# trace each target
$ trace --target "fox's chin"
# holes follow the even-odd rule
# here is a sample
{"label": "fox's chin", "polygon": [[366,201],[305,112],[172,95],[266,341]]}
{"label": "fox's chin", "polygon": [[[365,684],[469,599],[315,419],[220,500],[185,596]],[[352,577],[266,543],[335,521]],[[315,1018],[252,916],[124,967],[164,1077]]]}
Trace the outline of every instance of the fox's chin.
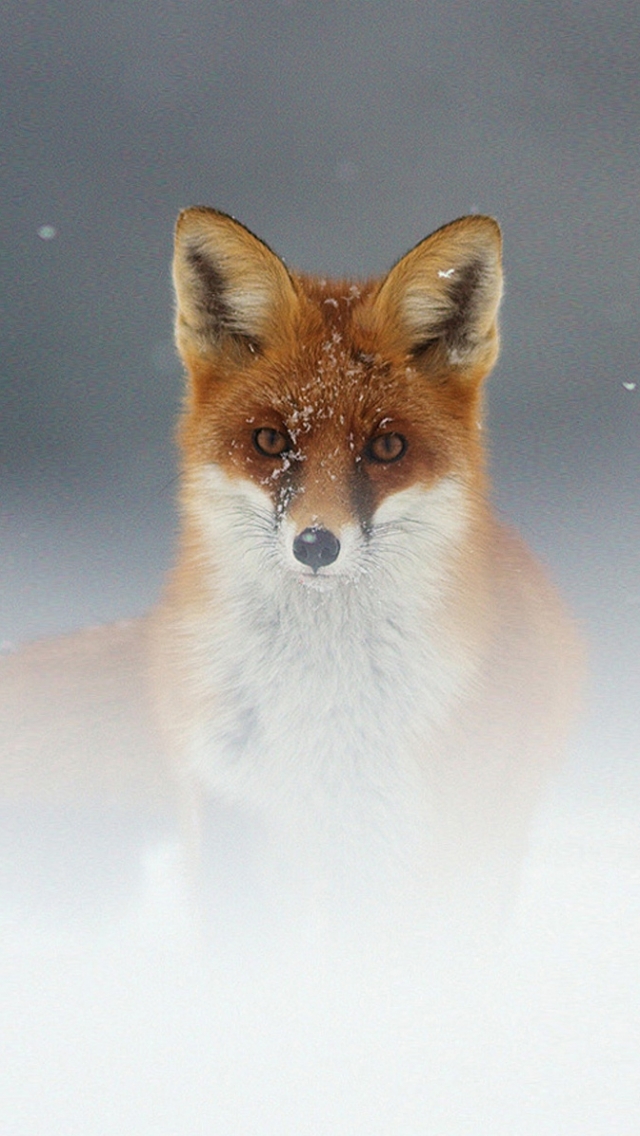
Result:
{"label": "fox's chin", "polygon": [[335,572],[329,573],[321,569],[316,572],[302,569],[298,571],[294,569],[290,574],[298,586],[305,589],[320,593],[324,593],[334,590],[346,577],[345,573]]}

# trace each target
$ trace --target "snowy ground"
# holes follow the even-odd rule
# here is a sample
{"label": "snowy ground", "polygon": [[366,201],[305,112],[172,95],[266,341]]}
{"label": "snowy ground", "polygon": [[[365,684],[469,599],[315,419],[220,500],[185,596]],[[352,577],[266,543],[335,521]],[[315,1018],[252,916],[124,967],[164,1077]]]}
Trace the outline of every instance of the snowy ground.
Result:
{"label": "snowy ground", "polygon": [[635,1136],[640,1118],[640,974],[640,838],[632,799],[611,785],[582,784],[571,769],[543,808],[533,834],[519,905],[506,933],[487,958],[382,957],[374,942],[361,942],[350,951],[263,950],[255,922],[250,945],[223,936],[216,947],[196,942],[176,869],[177,848],[169,833],[157,833],[142,846],[133,839],[109,878],[99,872],[107,850],[87,829],[73,851],[79,894],[94,898],[82,915],[60,896],[16,901],[15,889],[5,904],[3,939],[2,1077],[7,1080],[2,1131],[15,1136],[108,1136],[130,1132],[140,1136],[341,1133],[458,1136]]}

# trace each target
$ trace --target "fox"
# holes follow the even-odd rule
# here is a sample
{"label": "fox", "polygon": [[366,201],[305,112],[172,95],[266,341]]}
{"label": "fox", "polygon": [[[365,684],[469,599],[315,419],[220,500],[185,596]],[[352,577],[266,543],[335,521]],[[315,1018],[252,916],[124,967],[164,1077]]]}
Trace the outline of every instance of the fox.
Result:
{"label": "fox", "polygon": [[131,809],[175,811],[190,848],[201,843],[207,807],[217,816],[240,815],[259,828],[273,861],[304,880],[317,871],[327,890],[355,877],[386,894],[434,894],[462,878],[473,891],[479,881],[509,876],[523,855],[533,813],[563,757],[579,698],[583,651],[572,619],[534,555],[492,509],[484,428],[484,382],[497,359],[502,281],[500,227],[489,215],[463,216],[423,239],[381,278],[335,280],[293,272],[264,242],[231,216],[200,205],[184,210],[177,220],[173,268],[176,345],[186,373],[186,394],[180,422],[179,550],[158,607],[140,619],[25,648],[4,660],[1,681],[5,790],[13,800],[27,793],[126,802]]}

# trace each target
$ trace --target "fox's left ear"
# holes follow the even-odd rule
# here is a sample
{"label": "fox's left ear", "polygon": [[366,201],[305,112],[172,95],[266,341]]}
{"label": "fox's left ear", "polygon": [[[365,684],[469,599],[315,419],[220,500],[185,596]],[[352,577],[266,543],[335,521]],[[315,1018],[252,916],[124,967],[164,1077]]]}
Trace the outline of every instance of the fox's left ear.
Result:
{"label": "fox's left ear", "polygon": [[486,373],[494,363],[498,350],[497,313],[502,292],[501,237],[498,224],[491,217],[475,215],[462,218],[438,230],[415,247],[392,268],[373,297],[371,312],[376,329],[397,349],[418,359],[431,347],[439,348],[444,356],[443,362],[455,369]]}
{"label": "fox's left ear", "polygon": [[235,219],[208,207],[192,207],[181,212],[176,227],[173,272],[177,303],[176,340],[183,358],[190,360],[201,358],[212,360],[225,355],[237,356],[248,349],[254,352],[288,331],[299,305],[295,286],[284,264],[276,254]]}

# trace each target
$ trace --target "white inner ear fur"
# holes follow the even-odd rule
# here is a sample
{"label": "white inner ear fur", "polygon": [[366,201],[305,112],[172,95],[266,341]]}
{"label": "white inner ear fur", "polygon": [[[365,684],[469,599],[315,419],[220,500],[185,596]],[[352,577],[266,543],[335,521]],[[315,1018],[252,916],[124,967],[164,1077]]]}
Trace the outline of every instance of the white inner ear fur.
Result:
{"label": "white inner ear fur", "polygon": [[258,336],[268,322],[273,310],[274,299],[273,288],[266,285],[264,280],[256,276],[244,277],[240,286],[225,287],[224,298],[233,316],[233,321],[237,330],[248,335]]}
{"label": "white inner ear fur", "polygon": [[418,284],[412,287],[408,287],[400,305],[401,317],[405,326],[410,333],[417,336],[426,335],[431,328],[438,326],[441,322],[452,311],[452,305],[446,296],[427,291],[425,287]]}

